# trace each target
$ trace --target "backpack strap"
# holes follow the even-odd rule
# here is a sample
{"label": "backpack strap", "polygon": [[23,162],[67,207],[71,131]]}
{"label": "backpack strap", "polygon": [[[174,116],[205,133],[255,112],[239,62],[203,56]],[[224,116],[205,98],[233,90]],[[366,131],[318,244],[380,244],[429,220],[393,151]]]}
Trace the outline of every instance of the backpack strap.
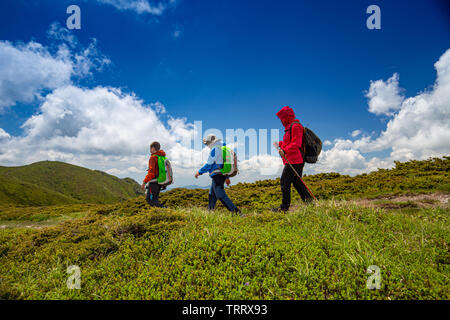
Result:
{"label": "backpack strap", "polygon": [[300,124],[300,122],[298,121],[293,121],[289,127],[288,131],[289,130],[290,136],[292,139],[292,126],[295,124]]}
{"label": "backpack strap", "polygon": [[[303,132],[302,141],[301,145],[300,150],[302,157],[303,161],[305,162],[304,156],[305,154],[305,129],[303,126]],[[293,121],[289,127],[290,138],[292,139],[292,128],[294,124],[300,124],[300,122],[298,121]]]}

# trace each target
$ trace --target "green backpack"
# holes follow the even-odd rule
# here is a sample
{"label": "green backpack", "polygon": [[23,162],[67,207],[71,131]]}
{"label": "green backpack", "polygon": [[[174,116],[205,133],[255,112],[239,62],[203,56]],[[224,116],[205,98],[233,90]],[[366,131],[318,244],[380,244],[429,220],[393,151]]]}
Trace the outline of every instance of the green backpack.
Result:
{"label": "green backpack", "polygon": [[222,149],[223,161],[224,161],[223,166],[220,170],[221,173],[225,176],[229,177],[233,177],[238,173],[237,158],[235,152],[231,149],[225,146],[222,146],[221,149]]}
{"label": "green backpack", "polygon": [[164,156],[158,156],[157,154],[158,162],[158,176],[157,178],[152,180],[151,182],[156,182],[164,187],[173,183],[173,176],[172,167],[170,161]]}

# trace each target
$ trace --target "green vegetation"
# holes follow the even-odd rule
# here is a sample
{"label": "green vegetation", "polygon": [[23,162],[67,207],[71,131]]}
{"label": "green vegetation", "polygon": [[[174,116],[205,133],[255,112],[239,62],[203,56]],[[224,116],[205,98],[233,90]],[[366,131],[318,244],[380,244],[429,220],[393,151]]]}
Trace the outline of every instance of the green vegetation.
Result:
{"label": "green vegetation", "polygon": [[[149,208],[142,196],[114,204],[72,204],[43,207],[10,207],[0,209],[0,298],[7,299],[450,299],[450,230],[448,202],[449,166],[450,158],[397,164],[394,170],[383,170],[354,178],[332,174],[304,178],[321,200],[308,205],[296,203],[293,210],[286,214],[269,212],[267,208],[279,204],[280,191],[276,181],[261,181],[254,184],[239,184],[229,189],[234,201],[244,209],[245,217],[234,217],[222,208],[212,212],[205,211],[207,191],[176,189],[164,193],[162,199],[169,209]],[[66,268],[77,264],[81,270],[81,290],[68,290]],[[378,265],[381,271],[381,288],[377,290],[366,289],[369,265]],[[372,186],[378,182],[378,190]]]}
{"label": "green vegetation", "polygon": [[[443,159],[435,158],[423,161],[412,161],[403,163],[397,162],[395,168],[389,170],[383,169],[367,174],[358,175],[353,177],[336,173],[326,173],[308,176],[303,179],[315,196],[319,199],[358,199],[363,197],[370,198],[382,197],[388,195],[414,194],[415,193],[450,192],[450,157],[444,157]],[[280,186],[279,179],[258,181],[254,183],[240,183],[227,189],[228,194],[238,208],[261,210],[280,205]],[[208,190],[176,188],[162,194],[161,198],[162,202],[171,207],[178,207],[182,208],[194,206],[204,206],[208,199]],[[300,199],[296,191],[292,190],[292,196],[294,200]]]}
{"label": "green vegetation", "polygon": [[141,194],[140,187],[135,181],[129,178],[121,179],[103,172],[91,170],[66,163],[49,161],[43,161],[20,167],[0,167],[0,204],[4,205],[7,204],[33,206],[76,203],[113,203],[118,201],[122,201]]}

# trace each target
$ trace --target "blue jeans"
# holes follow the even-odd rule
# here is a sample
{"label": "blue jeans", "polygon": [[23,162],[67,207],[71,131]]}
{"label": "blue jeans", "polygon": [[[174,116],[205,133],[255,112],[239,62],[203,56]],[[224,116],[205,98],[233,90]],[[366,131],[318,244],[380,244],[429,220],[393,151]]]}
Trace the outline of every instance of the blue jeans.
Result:
{"label": "blue jeans", "polygon": [[217,200],[220,200],[227,209],[232,212],[238,212],[238,209],[227,195],[224,189],[224,184],[226,177],[221,174],[217,174],[211,177],[212,182],[209,194],[209,201],[208,210],[214,210],[216,205]]}

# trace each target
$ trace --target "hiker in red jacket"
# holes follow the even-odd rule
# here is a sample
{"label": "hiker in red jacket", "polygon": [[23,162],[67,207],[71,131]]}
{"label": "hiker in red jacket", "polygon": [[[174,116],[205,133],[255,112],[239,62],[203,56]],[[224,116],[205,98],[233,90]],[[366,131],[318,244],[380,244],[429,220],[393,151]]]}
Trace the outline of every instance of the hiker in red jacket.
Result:
{"label": "hiker in red jacket", "polygon": [[148,182],[148,189],[146,195],[146,200],[149,205],[156,207],[164,207],[158,200],[159,194],[161,190],[161,185],[158,184],[157,179],[159,173],[158,164],[158,156],[166,156],[165,152],[160,149],[160,142],[153,142],[150,146],[150,151],[151,155],[149,159],[149,168],[146,176],[143,181],[141,188],[144,190]]}
{"label": "hiker in red jacket", "polygon": [[276,114],[281,121],[285,129],[285,132],[282,141],[273,143],[275,147],[279,148],[279,153],[283,160],[284,167],[280,181],[282,193],[282,203],[280,207],[272,209],[274,211],[287,211],[289,208],[291,200],[291,185],[292,183],[304,202],[313,200],[307,189],[300,179],[296,175],[292,169],[285,160],[287,159],[301,177],[303,172],[304,162],[301,150],[303,139],[303,127],[296,118],[293,109],[288,106],[285,106]]}

